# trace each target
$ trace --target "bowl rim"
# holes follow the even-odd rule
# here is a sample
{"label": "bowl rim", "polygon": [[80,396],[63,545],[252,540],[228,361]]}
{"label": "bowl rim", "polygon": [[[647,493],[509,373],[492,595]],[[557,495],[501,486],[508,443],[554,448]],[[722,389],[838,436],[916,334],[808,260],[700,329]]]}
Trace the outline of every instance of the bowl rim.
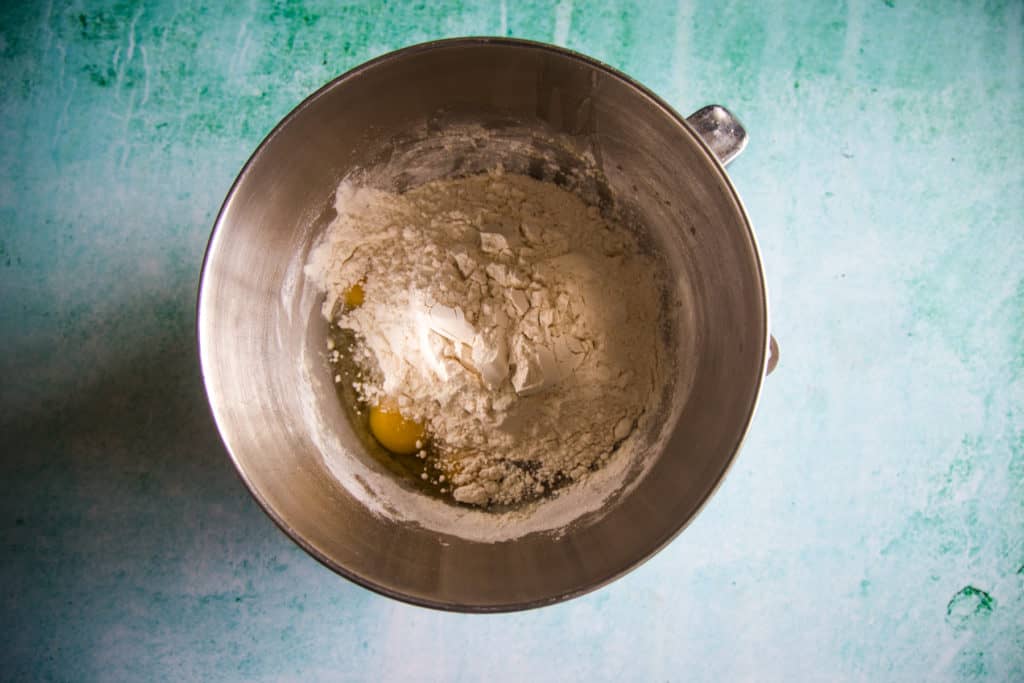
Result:
{"label": "bowl rim", "polygon": [[[488,36],[467,36],[433,40],[406,46],[366,61],[335,77],[306,97],[278,122],[262,140],[239,171],[218,211],[203,257],[196,297],[196,340],[200,372],[209,410],[221,440],[239,478],[262,509],[289,538],[322,565],[346,579],[377,594],[416,606],[457,613],[505,613],[529,610],[571,600],[604,587],[639,567],[660,552],[686,529],[699,515],[722,485],[746,439],[758,407],[769,360],[770,326],[767,284],[761,253],[746,207],[720,161],[707,144],[682,115],[655,93],[626,74],[592,57],[557,45],[519,38]],[[644,555],[629,561],[627,566],[579,588],[532,600],[487,605],[467,604],[431,599],[398,591],[350,570],[312,545],[299,533],[261,496],[228,443],[221,428],[216,397],[212,394],[204,359],[203,321],[206,315],[203,303],[207,291],[208,265],[219,241],[223,221],[240,185],[273,138],[298,115],[326,93],[386,62],[436,50],[468,46],[507,46],[551,53],[580,63],[619,81],[647,99],[698,143],[738,208],[751,245],[761,291],[762,329],[761,368],[744,424],[734,447],[711,486],[687,519],[680,521],[677,527],[652,545]]]}

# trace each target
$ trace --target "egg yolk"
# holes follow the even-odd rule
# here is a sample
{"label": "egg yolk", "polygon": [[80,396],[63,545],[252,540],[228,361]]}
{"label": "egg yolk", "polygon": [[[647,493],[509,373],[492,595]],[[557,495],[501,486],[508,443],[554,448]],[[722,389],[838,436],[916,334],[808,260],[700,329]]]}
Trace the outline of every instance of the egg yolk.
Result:
{"label": "egg yolk", "polygon": [[400,455],[411,455],[421,448],[425,433],[422,423],[407,419],[395,408],[391,406],[374,406],[370,408],[369,419],[369,429],[378,442],[390,452]]}
{"label": "egg yolk", "polygon": [[359,307],[363,304],[365,293],[361,283],[354,284],[345,291],[343,297],[344,303],[346,310],[351,310]]}

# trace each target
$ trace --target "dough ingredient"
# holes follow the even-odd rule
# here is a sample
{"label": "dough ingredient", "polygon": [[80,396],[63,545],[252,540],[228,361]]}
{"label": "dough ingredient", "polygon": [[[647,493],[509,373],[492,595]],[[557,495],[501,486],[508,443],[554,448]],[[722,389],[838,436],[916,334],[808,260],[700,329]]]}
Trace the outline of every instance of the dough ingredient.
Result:
{"label": "dough ingredient", "polygon": [[659,361],[658,313],[660,290],[658,262],[641,252],[632,234],[559,186],[497,171],[488,174],[433,182],[399,195],[343,182],[336,193],[337,217],[312,255],[306,271],[326,293],[323,314],[340,327],[354,331],[356,341],[345,351],[362,371],[354,386],[358,397],[370,406],[370,429],[386,449],[431,459],[440,491],[459,502],[479,506],[519,504],[581,479],[607,461],[637,428],[654,401]]}
{"label": "dough ingredient", "polygon": [[374,436],[387,450],[400,455],[411,455],[422,449],[423,441],[425,437],[423,425],[418,422],[405,418],[397,408],[389,403],[381,406],[374,406],[370,409],[368,421],[371,432]]}

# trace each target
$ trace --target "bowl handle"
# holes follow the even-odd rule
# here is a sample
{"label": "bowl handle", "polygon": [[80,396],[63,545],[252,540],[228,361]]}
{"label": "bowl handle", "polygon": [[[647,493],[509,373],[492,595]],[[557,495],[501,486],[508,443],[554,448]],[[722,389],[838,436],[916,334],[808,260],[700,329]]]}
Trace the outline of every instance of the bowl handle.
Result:
{"label": "bowl handle", "polygon": [[775,369],[779,361],[780,353],[778,344],[774,336],[770,335],[769,354],[769,358],[767,363],[766,374],[767,375],[771,374]]}
{"label": "bowl handle", "polygon": [[[722,164],[726,165],[743,151],[748,141],[747,132],[738,118],[725,108],[719,105],[708,105],[687,117],[687,121],[700,136]],[[771,374],[777,366],[780,354],[778,344],[774,336],[770,336],[769,355],[765,374]]]}
{"label": "bowl handle", "polygon": [[708,105],[687,117],[687,121],[701,137],[722,164],[726,165],[740,153],[746,146],[748,138],[745,128],[735,116],[725,108],[719,105]]}

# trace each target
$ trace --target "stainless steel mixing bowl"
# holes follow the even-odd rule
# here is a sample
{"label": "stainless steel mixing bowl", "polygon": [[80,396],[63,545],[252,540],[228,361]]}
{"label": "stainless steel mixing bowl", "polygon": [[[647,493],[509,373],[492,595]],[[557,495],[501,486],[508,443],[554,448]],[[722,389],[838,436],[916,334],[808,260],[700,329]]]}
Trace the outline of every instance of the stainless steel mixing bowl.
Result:
{"label": "stainless steel mixing bowl", "polygon": [[[407,48],[364,64],[323,87],[292,111],[263,142],[240,173],[217,218],[204,263],[198,303],[198,335],[202,371],[213,415],[240,476],[261,506],[292,539],[334,571],[372,590],[419,605],[462,611],[503,611],[542,606],[585,593],[622,575],[663,547],[690,522],[721,482],[750,424],[769,359],[768,311],[762,268],[751,225],[722,165],[746,143],[742,127],[721,107],[706,108],[686,121],[644,87],[595,60],[548,45],[506,39],[474,38],[439,41]],[[671,270],[671,283],[687,307],[679,337],[684,343],[676,409],[665,413],[664,444],[631,490],[610,502],[607,509],[560,534],[534,533],[504,543],[475,542],[375,514],[326,470],[318,443],[308,431],[302,392],[311,382],[295,361],[321,347],[326,329],[305,285],[296,287],[296,268],[327,221],[338,180],[355,168],[402,162],[401,141],[441,135],[454,121],[501,133],[503,126],[542,130],[587,152],[605,177],[597,195],[627,205]],[[362,448],[351,430],[336,424],[347,448]],[[459,156],[448,170],[466,172],[465,159]],[[320,393],[331,391],[329,381],[314,383]]]}

